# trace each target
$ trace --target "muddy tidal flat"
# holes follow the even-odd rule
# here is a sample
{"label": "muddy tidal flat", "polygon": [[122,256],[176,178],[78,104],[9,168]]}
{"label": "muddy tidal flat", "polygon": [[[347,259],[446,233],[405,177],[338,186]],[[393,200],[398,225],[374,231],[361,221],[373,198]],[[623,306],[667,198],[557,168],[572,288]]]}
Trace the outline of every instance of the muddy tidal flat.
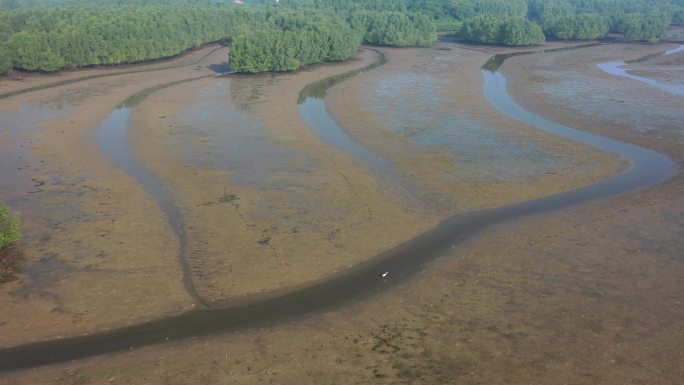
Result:
{"label": "muddy tidal flat", "polygon": [[[614,154],[560,137],[514,119],[493,107],[483,93],[482,66],[492,55],[516,50],[441,42],[428,49],[363,48],[353,60],[282,74],[213,76],[228,58],[228,49],[213,45],[165,63],[98,72],[102,76],[4,97],[0,106],[0,198],[21,213],[24,239],[14,252],[22,253],[16,272],[0,286],[0,349],[101,332],[163,318],[269,298],[325,282],[436,227],[443,220],[573,190],[630,170],[629,163]],[[371,384],[678,384],[684,382],[684,304],[680,295],[684,286],[684,180],[679,171],[684,160],[683,98],[634,80],[602,71],[598,64],[634,60],[678,47],[674,44],[618,44],[512,57],[501,66],[511,98],[523,108],[550,121],[652,150],[671,159],[675,173],[655,186],[495,226],[443,254],[397,286],[335,308],[313,312],[265,326],[175,340],[34,368],[0,373],[1,384]],[[627,72],[668,84],[680,84],[684,51],[627,65]],[[386,63],[351,77],[328,89],[324,100],[305,102],[299,92],[315,81],[369,66],[384,56]],[[0,79],[0,93],[55,83],[52,78],[27,76],[23,82]],[[340,132],[324,138],[311,125],[312,121]],[[574,45],[570,43],[550,43],[533,50]],[[90,72],[63,74],[70,81]],[[141,91],[134,103],[120,104]]]}

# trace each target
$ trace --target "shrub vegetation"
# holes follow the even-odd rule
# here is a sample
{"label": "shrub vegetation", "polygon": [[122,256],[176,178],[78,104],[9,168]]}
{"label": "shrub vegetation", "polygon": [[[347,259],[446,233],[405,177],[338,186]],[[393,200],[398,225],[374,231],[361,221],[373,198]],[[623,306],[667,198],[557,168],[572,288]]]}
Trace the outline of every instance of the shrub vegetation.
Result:
{"label": "shrub vegetation", "polygon": [[0,250],[19,241],[20,237],[20,223],[19,216],[15,214],[13,216],[4,204],[0,203]]}

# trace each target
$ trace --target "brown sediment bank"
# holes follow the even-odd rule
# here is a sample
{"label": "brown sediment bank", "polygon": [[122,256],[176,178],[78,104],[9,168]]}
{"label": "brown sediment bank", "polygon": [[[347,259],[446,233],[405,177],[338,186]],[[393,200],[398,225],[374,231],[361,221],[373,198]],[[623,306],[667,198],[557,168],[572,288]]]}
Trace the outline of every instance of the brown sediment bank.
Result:
{"label": "brown sediment bank", "polygon": [[[635,44],[611,44],[583,50],[586,55],[576,55],[570,51],[542,57],[517,57],[501,69],[511,78],[508,86],[515,98],[524,106],[538,115],[572,126],[639,144],[666,154],[681,163],[681,139],[684,134],[679,125],[674,123],[683,104],[682,99],[637,81],[607,74],[598,68],[597,64],[604,62],[634,60],[652,54],[676,48],[676,43],[663,43],[655,45]],[[671,63],[669,75],[676,79],[680,65]],[[558,108],[564,99],[570,101],[566,108]],[[653,63],[648,62],[638,64],[646,66]],[[668,73],[667,64],[662,72]],[[583,85],[585,80],[590,86]],[[664,60],[660,56],[656,61]]]}
{"label": "brown sediment bank", "polygon": [[[659,194],[666,185],[641,193],[612,199],[560,214],[531,220],[493,232],[458,252],[457,258],[446,258],[428,268],[420,278],[390,294],[340,311],[276,328],[143,349],[127,355],[97,358],[8,376],[7,380],[19,383],[45,382],[118,383],[218,382],[257,383],[331,383],[343,377],[345,382],[366,383],[418,382],[423,383],[569,382],[618,384],[627,382],[674,383],[682,376],[676,357],[681,356],[681,331],[676,328],[683,307],[676,301],[681,290],[681,260],[676,254],[682,224],[676,211],[670,217],[665,214],[670,202]],[[574,105],[575,99],[561,105],[550,105],[558,110]],[[599,128],[616,134],[606,122]]]}
{"label": "brown sediment bank", "polygon": [[669,55],[663,55],[644,62],[628,65],[624,67],[627,72],[635,75],[653,79],[660,80],[666,83],[684,85],[684,51],[680,51]]}
{"label": "brown sediment bank", "polygon": [[[52,74],[16,72],[9,75],[0,76],[0,100],[5,98],[28,92],[33,92],[45,88],[49,88],[97,78],[107,77],[122,74],[153,71],[164,69],[195,65],[200,66],[202,61],[208,56],[220,50],[226,52],[219,44],[209,44],[200,48],[188,51],[176,57],[144,63],[130,64],[115,66],[94,67],[75,70],[65,70]],[[211,64],[222,64],[219,62]],[[227,61],[227,55],[224,61]]]}

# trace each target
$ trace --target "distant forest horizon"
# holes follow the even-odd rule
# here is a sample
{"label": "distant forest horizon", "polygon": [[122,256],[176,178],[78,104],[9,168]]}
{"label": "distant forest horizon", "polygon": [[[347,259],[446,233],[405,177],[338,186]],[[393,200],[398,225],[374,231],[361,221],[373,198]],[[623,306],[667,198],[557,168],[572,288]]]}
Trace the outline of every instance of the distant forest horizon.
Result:
{"label": "distant forest horizon", "polygon": [[245,0],[243,4],[217,0],[0,0],[0,74],[13,70],[52,72],[83,67],[137,63],[173,56],[208,43],[221,42],[230,45],[230,67],[237,72],[290,71],[309,64],[344,60],[353,57],[361,44],[401,47],[426,47],[437,41],[437,32],[452,34],[472,43],[511,46],[541,45],[546,39],[565,40],[595,40],[611,34],[619,34],[627,41],[657,42],[665,38],[669,25],[684,25],[684,0],[356,0]]}

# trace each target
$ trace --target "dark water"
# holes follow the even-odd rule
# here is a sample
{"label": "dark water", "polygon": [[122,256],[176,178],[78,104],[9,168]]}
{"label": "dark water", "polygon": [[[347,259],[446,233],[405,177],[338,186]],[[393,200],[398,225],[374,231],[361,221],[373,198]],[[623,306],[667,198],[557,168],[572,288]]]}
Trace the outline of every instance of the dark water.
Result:
{"label": "dark water", "polygon": [[[514,118],[562,136],[589,144],[597,148],[617,154],[632,163],[631,168],[622,174],[592,185],[563,193],[493,209],[482,210],[449,218],[434,228],[370,260],[310,286],[294,289],[287,293],[222,308],[193,310],[183,314],[95,334],[28,344],[0,350],[0,370],[4,371],[42,365],[119,351],[127,351],[151,344],[157,344],[200,336],[277,324],[303,316],[308,313],[327,311],[385,292],[415,276],[426,264],[447,253],[463,241],[493,226],[527,216],[549,212],[648,187],[664,180],[673,174],[674,167],[667,157],[649,150],[566,127],[531,114],[515,103],[507,93],[503,76],[497,72],[491,73],[483,69],[485,95],[496,108]],[[390,271],[389,280],[378,279],[378,272]]]}

